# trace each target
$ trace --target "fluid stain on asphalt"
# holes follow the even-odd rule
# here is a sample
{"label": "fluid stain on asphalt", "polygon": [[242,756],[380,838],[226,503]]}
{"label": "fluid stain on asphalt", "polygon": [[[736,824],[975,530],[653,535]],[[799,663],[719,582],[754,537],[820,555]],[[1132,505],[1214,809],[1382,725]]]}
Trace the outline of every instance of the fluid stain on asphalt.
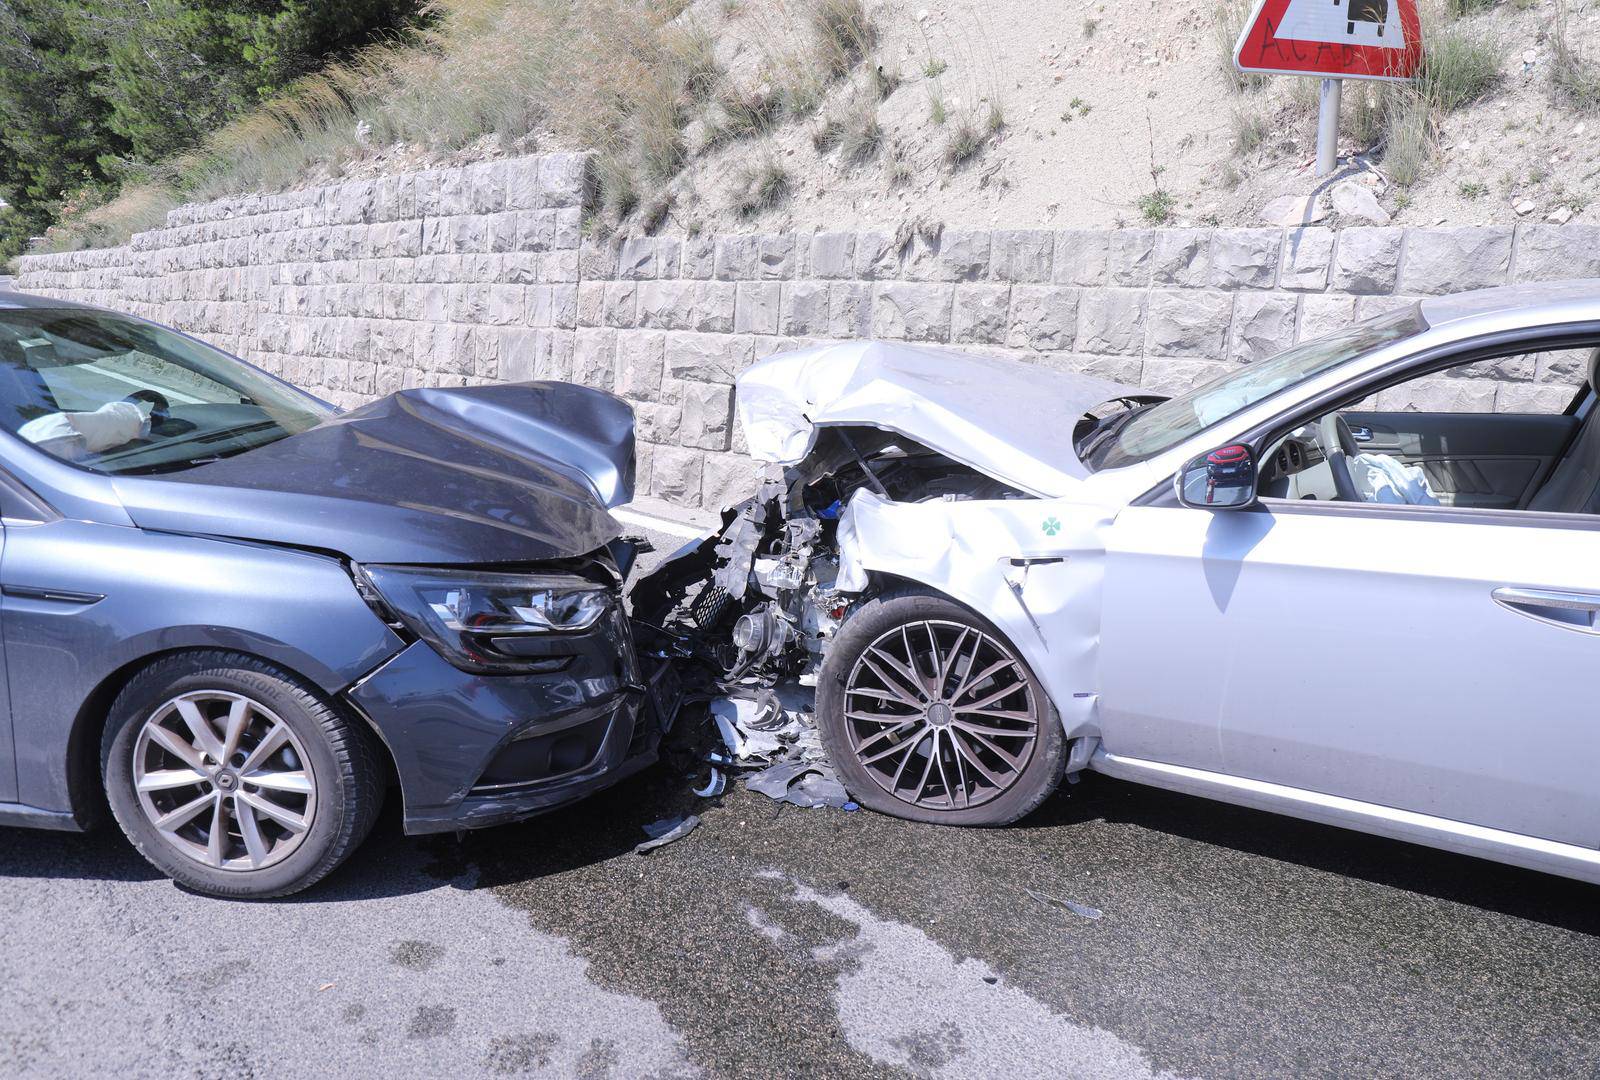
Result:
{"label": "fluid stain on asphalt", "polygon": [[[1506,1076],[1589,1068],[1600,1049],[1600,909],[1591,886],[1091,776],[1009,830],[959,830],[912,824],[872,814],[795,810],[733,788],[719,800],[696,799],[662,769],[578,805],[518,826],[427,842],[435,873],[455,878],[471,873],[540,929],[565,938],[597,985],[650,1001],[684,1040],[690,1059],[712,1075],[959,1075],[1006,1043],[1007,1025],[982,1006],[985,992],[1034,1017],[1033,1034],[1013,1036],[1086,1062],[1084,1073],[1184,1075],[1400,1073],[1443,1076],[1490,1070]],[[705,822],[691,835],[644,858],[630,854],[644,823],[693,811]],[[960,995],[940,1004],[914,985],[920,969],[897,955],[908,948],[960,978]],[[880,982],[915,1007],[885,1015],[851,1004]],[[1031,898],[1030,890],[1102,911],[1092,920]]]}
{"label": "fluid stain on asphalt", "polygon": [[396,942],[390,953],[390,962],[396,966],[416,971],[427,971],[444,955],[444,950],[439,946],[430,942],[414,940]]}

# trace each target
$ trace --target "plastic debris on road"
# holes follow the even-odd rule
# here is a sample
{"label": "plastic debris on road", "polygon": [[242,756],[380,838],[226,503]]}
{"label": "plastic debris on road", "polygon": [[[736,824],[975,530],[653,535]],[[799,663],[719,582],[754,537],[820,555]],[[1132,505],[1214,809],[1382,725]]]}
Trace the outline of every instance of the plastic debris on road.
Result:
{"label": "plastic debris on road", "polygon": [[747,790],[809,809],[821,806],[856,809],[825,753],[814,720],[814,690],[795,681],[785,681],[772,688],[753,689],[749,694],[733,694],[713,699],[709,709],[729,755],[716,755],[717,762],[749,771],[742,781]]}
{"label": "plastic debris on road", "polygon": [[1099,909],[1070,900],[1058,898],[1029,888],[1023,890],[1033,899],[1042,904],[1059,908],[1088,919],[1097,920],[1103,916],[1103,912]]}
{"label": "plastic debris on road", "polygon": [[696,815],[689,815],[685,817],[668,818],[643,826],[644,830],[649,838],[635,846],[634,853],[642,855],[683,838],[695,829],[700,823],[701,819]]}

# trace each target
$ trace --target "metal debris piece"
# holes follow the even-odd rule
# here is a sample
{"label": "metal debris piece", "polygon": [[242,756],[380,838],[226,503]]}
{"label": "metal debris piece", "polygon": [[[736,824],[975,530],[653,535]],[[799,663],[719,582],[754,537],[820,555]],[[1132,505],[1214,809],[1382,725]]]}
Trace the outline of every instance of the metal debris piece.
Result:
{"label": "metal debris piece", "polygon": [[744,779],[745,789],[808,808],[823,806],[842,808],[850,801],[849,796],[831,766],[824,762],[799,760],[777,763]]}
{"label": "metal debris piece", "polygon": [[664,819],[644,826],[644,830],[650,838],[638,844],[634,849],[635,854],[643,854],[676,841],[691,833],[700,823],[701,819],[696,814],[684,817]]}
{"label": "metal debris piece", "polygon": [[1030,888],[1025,888],[1025,892],[1033,899],[1043,904],[1060,908],[1079,916],[1093,920],[1098,920],[1103,916],[1103,912],[1099,909],[1082,904],[1075,901],[1063,899],[1039,892]]}

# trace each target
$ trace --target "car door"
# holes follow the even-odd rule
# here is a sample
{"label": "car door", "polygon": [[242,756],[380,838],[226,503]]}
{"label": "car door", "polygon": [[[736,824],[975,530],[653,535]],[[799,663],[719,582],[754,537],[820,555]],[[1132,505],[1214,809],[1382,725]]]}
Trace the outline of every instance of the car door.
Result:
{"label": "car door", "polygon": [[[1588,847],[1600,844],[1600,721],[1591,702],[1600,642],[1594,615],[1600,608],[1600,520],[1522,512],[1265,500],[1257,509],[1219,512],[1174,506],[1130,506],[1109,530],[1103,660],[1107,747],[1111,750]],[[1129,717],[1136,737],[1122,750],[1112,741]]]}
{"label": "car door", "polygon": [[1359,449],[1365,453],[1384,454],[1423,469],[1432,490],[1445,505],[1512,510],[1524,506],[1570,442],[1580,421],[1572,414],[1348,411],[1343,413]]}

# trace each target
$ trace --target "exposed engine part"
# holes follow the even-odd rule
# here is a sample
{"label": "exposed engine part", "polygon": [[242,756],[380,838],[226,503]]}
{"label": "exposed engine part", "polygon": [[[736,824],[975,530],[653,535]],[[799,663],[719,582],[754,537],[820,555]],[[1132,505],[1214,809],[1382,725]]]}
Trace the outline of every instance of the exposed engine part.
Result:
{"label": "exposed engine part", "polygon": [[812,685],[831,640],[862,593],[838,589],[837,521],[854,491],[866,486],[896,501],[1027,498],[1013,488],[908,440],[878,429],[830,429],[820,432],[812,452],[801,464],[779,471],[775,466],[754,497],[724,512],[721,532],[663,566],[634,589],[635,617],[680,635],[685,647],[703,661],[713,683],[721,687],[771,686],[786,677]]}

